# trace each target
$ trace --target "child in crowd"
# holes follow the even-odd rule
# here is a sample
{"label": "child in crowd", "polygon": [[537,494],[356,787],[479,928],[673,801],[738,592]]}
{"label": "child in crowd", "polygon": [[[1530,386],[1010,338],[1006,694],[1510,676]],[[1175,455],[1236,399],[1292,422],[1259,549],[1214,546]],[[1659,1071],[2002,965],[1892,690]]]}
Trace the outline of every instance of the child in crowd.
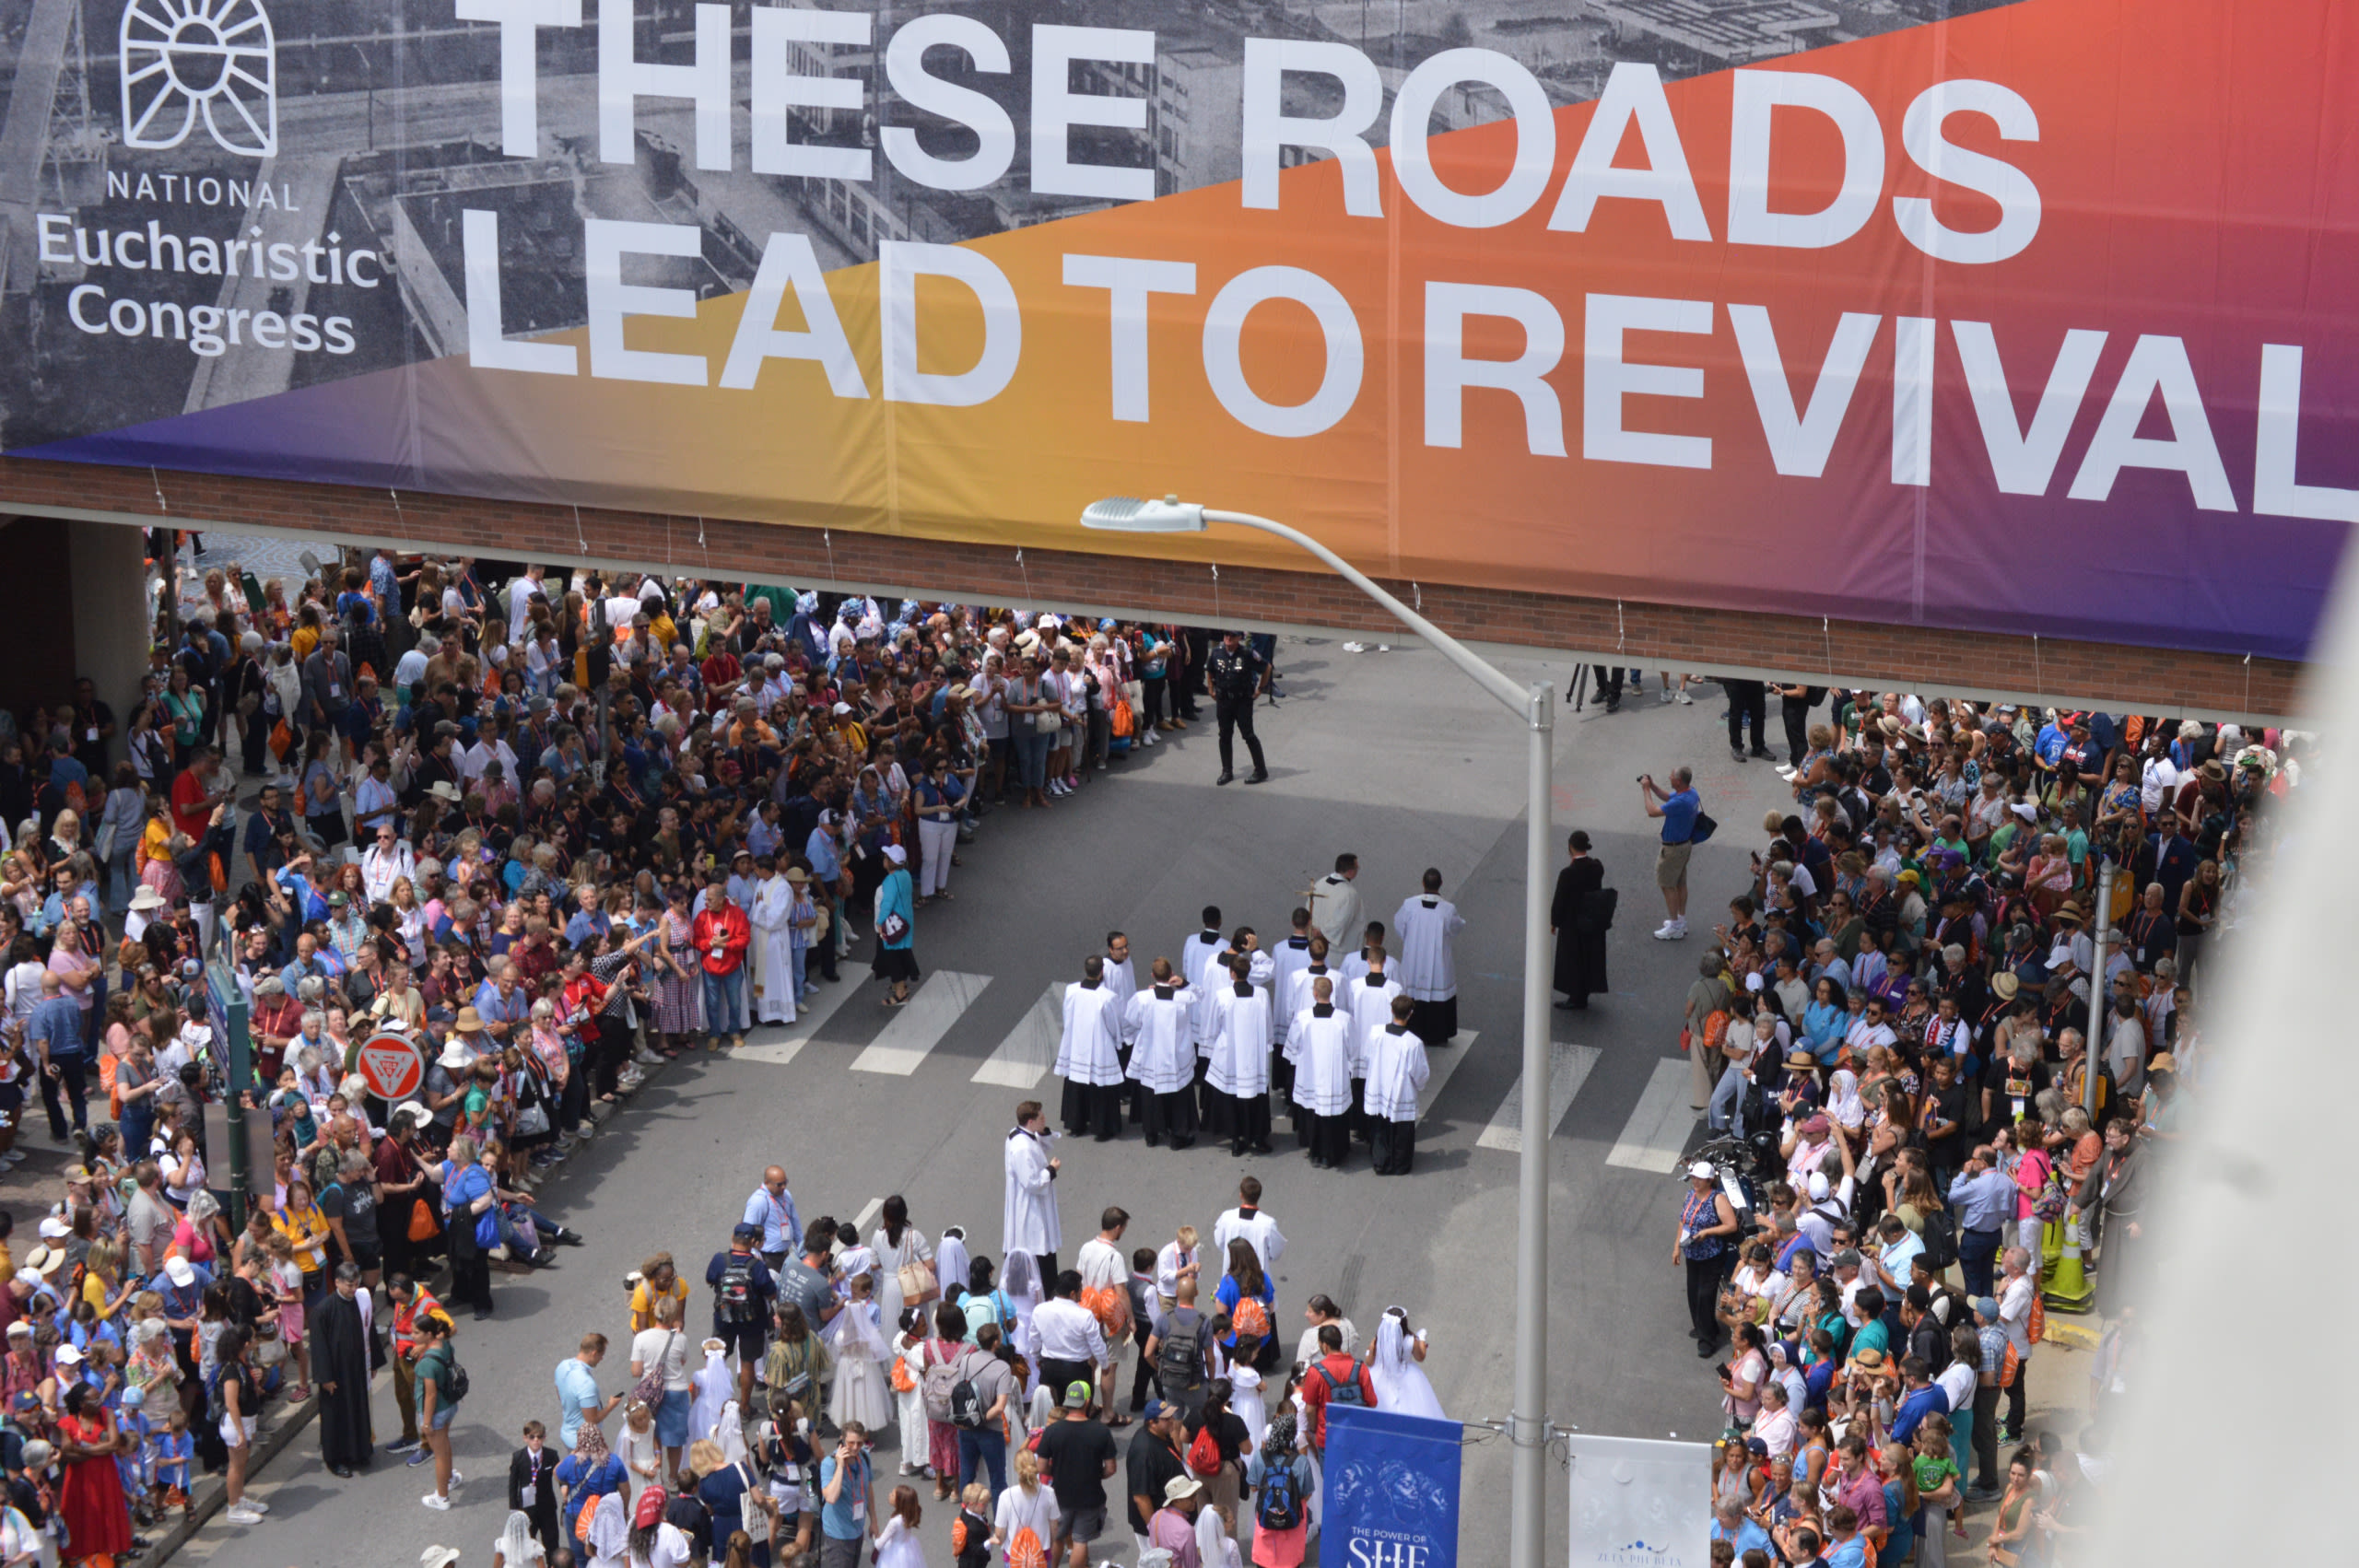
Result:
{"label": "child in crowd", "polygon": [[992,1527],[988,1517],[991,1503],[990,1488],[985,1483],[979,1481],[968,1486],[960,1495],[960,1511],[953,1526],[951,1541],[956,1568],[988,1568],[990,1554],[989,1543]]}
{"label": "child in crowd", "polygon": [[194,1506],[189,1489],[191,1462],[194,1455],[194,1434],[189,1431],[185,1412],[175,1403],[169,1409],[162,1430],[153,1433],[152,1476],[163,1508],[180,1507],[194,1518]]}

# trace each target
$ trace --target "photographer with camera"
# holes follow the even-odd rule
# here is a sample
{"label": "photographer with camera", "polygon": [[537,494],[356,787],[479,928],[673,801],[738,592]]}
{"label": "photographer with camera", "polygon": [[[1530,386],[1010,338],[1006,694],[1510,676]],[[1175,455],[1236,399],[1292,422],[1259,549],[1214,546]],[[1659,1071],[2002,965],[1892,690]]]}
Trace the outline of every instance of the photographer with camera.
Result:
{"label": "photographer with camera", "polygon": [[1667,911],[1667,920],[1652,934],[1659,940],[1681,940],[1686,936],[1687,868],[1694,846],[1710,837],[1710,819],[1702,813],[1699,797],[1692,785],[1692,769],[1683,765],[1672,771],[1668,791],[1655,782],[1649,773],[1638,776],[1642,804],[1648,816],[1662,820],[1657,866],[1658,884],[1662,893]]}

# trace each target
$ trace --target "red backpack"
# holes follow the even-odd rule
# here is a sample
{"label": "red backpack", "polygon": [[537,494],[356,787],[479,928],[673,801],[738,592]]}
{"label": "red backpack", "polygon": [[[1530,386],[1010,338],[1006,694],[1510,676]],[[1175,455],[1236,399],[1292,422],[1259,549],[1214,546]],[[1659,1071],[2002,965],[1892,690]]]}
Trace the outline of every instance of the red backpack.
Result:
{"label": "red backpack", "polygon": [[1219,1473],[1224,1459],[1212,1426],[1208,1422],[1191,1443],[1187,1455],[1187,1462],[1191,1471],[1200,1476],[1212,1477]]}

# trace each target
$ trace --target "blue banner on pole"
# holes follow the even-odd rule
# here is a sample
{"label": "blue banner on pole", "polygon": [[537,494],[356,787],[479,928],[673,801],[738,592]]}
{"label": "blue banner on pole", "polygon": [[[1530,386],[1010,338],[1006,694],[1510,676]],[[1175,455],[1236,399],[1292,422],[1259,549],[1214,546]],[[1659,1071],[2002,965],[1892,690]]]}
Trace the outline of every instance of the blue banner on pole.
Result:
{"label": "blue banner on pole", "polygon": [[1462,1423],[1332,1404],[1327,1407],[1321,1508],[1319,1517],[1320,1568],[1456,1568],[1458,1555]]}

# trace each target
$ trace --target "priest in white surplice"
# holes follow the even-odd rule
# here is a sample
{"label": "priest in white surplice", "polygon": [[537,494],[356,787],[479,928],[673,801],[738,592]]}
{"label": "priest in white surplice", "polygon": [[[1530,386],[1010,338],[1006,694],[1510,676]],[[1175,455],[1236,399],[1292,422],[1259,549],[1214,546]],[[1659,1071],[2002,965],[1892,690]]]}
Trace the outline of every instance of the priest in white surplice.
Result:
{"label": "priest in white surplice", "polygon": [[1356,981],[1368,971],[1375,955],[1384,952],[1387,932],[1383,921],[1371,921],[1366,925],[1360,938],[1360,945],[1341,960],[1339,966],[1345,982]]}
{"label": "priest in white surplice", "polygon": [[1238,953],[1228,962],[1233,983],[1214,994],[1219,1024],[1207,1073],[1207,1087],[1223,1097],[1224,1125],[1233,1157],[1270,1153],[1269,1065],[1272,1029],[1269,996],[1254,979],[1256,957],[1267,965],[1266,954]]}
{"label": "priest in white surplice", "polygon": [[793,943],[791,924],[795,899],[792,884],[778,872],[774,860],[765,855],[760,861],[761,876],[746,909],[753,934],[751,948],[754,996],[752,1010],[757,1023],[790,1024],[796,1018]]}
{"label": "priest in white surplice", "polygon": [[1405,992],[1416,1005],[1411,1025],[1427,1047],[1446,1044],[1457,1034],[1457,992],[1454,961],[1454,938],[1466,925],[1454,904],[1438,896],[1443,881],[1438,869],[1429,868],[1422,874],[1423,894],[1403,902],[1393,921],[1402,944],[1398,977]]}
{"label": "priest in white surplice", "polygon": [[1016,1106],[1017,1124],[1006,1137],[1004,1147],[1003,1254],[1023,1252],[1038,1259],[1043,1279],[1054,1280],[1058,1271],[1056,1255],[1062,1238],[1053,1184],[1062,1162],[1050,1156],[1046,1115],[1039,1101],[1026,1100]]}
{"label": "priest in white surplice", "polygon": [[1065,1080],[1061,1116],[1068,1136],[1092,1135],[1097,1142],[1110,1141],[1121,1131],[1123,1071],[1120,1058],[1121,1012],[1113,989],[1105,982],[1105,959],[1095,954],[1086,960],[1082,982],[1066,988],[1062,1004],[1062,1031],[1053,1071]]}
{"label": "priest in white surplice", "polygon": [[1292,1101],[1297,1109],[1297,1127],[1314,1166],[1337,1169],[1347,1160],[1351,1145],[1353,1022],[1350,1013],[1332,1005],[1334,978],[1320,973],[1310,979],[1311,1005],[1300,1011],[1290,1024],[1286,1048],[1296,1069]]}
{"label": "priest in white surplice", "polygon": [[1327,965],[1329,945],[1324,936],[1313,936],[1309,944],[1309,962],[1280,981],[1273,993],[1273,1005],[1283,1021],[1282,1036],[1285,1043],[1280,1058],[1286,1073],[1284,1084],[1289,1095],[1291,1117],[1298,1138],[1308,1139],[1306,1114],[1300,1102],[1292,1097],[1294,1073],[1299,1069],[1299,1053],[1294,1047],[1291,1030],[1295,1020],[1314,1004],[1313,984],[1320,977],[1329,977],[1338,989],[1344,982]]}
{"label": "priest in white surplice", "polygon": [[1413,1164],[1420,1094],[1430,1077],[1430,1068],[1423,1043],[1410,1025],[1415,1001],[1404,995],[1393,1000],[1393,1021],[1368,1036],[1365,1106],[1369,1125],[1375,1174],[1381,1176],[1409,1174]]}
{"label": "priest in white surplice", "polygon": [[1362,901],[1355,883],[1358,870],[1357,856],[1347,853],[1337,856],[1332,873],[1319,879],[1309,892],[1309,909],[1316,934],[1325,935],[1332,947],[1340,950],[1357,941],[1361,931]]}
{"label": "priest in white surplice", "polygon": [[1168,1139],[1173,1150],[1192,1147],[1198,1134],[1193,1073],[1197,1059],[1191,1039],[1194,996],[1179,982],[1168,959],[1157,958],[1152,965],[1152,987],[1133,997],[1125,1011],[1125,1028],[1133,1039],[1128,1071],[1142,1097],[1146,1143],[1153,1148]]}
{"label": "priest in white surplice", "polygon": [[1393,1000],[1403,993],[1398,982],[1388,972],[1388,961],[1380,947],[1367,955],[1370,965],[1367,973],[1344,985],[1342,1000],[1352,1015],[1354,1024],[1350,1070],[1353,1094],[1352,1125],[1356,1134],[1364,1138],[1368,1134],[1365,1112],[1365,1083],[1370,1036],[1391,1021]]}
{"label": "priest in white surplice", "polygon": [[[1295,977],[1309,966],[1310,919],[1309,909],[1299,907],[1292,912],[1292,933],[1272,950],[1273,976],[1270,992],[1273,1017],[1273,1045],[1283,1048],[1297,1008],[1288,1005]],[[1281,1049],[1273,1059],[1273,1089],[1282,1096],[1289,1096],[1292,1089],[1292,1065]]]}
{"label": "priest in white surplice", "polygon": [[1105,955],[1105,983],[1115,998],[1112,1017],[1118,1038],[1121,1061],[1125,1076],[1121,1094],[1129,1121],[1134,1124],[1144,1121],[1144,1111],[1127,1072],[1133,1034],[1128,1023],[1128,1005],[1138,990],[1126,935],[1120,931],[1109,931]]}

